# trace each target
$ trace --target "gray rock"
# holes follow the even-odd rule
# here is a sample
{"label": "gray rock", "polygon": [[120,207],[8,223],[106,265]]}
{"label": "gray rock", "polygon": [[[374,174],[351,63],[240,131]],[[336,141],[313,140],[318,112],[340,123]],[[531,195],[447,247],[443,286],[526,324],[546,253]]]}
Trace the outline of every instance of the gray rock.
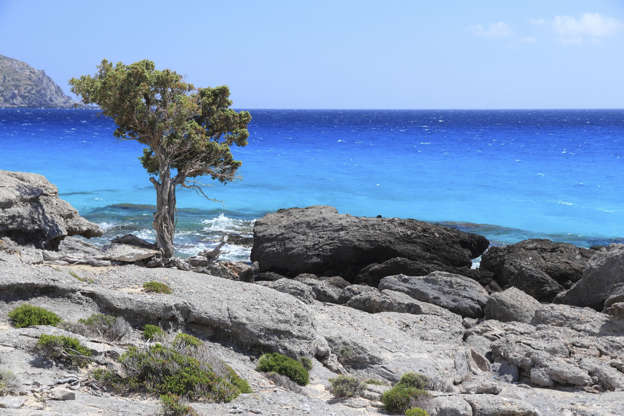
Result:
{"label": "gray rock", "polygon": [[624,336],[624,321],[613,318],[606,314],[598,312],[590,308],[584,308],[565,305],[549,304],[551,305],[544,305],[536,311],[533,319],[531,323],[534,325],[548,325],[558,327],[569,328],[583,334],[599,336]]}
{"label": "gray rock", "polygon": [[624,302],[618,302],[612,304],[608,307],[606,309],[604,312],[609,315],[616,319],[620,320],[624,320]]}
{"label": "gray rock", "polygon": [[335,208],[322,206],[304,208],[294,208],[271,213],[256,221],[254,227],[254,243],[251,254],[251,260],[259,262],[261,271],[272,271],[289,276],[295,276],[301,273],[313,273],[319,275],[337,274],[351,280],[364,267],[372,263],[383,262],[394,257],[402,257],[462,269],[471,266],[471,259],[480,255],[490,243],[484,237],[414,220],[391,218],[365,218],[339,214]]}
{"label": "gray rock", "polygon": [[379,292],[377,288],[366,285],[353,284],[355,285],[349,285],[345,287],[342,291],[339,299],[339,303],[346,303],[352,298],[356,296],[364,294],[369,293],[373,295]]}
{"label": "gray rock", "polygon": [[67,401],[68,400],[75,400],[76,398],[76,393],[73,391],[68,389],[62,388],[54,388],[49,394],[49,398],[53,400]]}
{"label": "gray rock", "polygon": [[26,400],[24,397],[14,396],[3,396],[5,397],[0,397],[0,409],[17,409],[22,408]]}
{"label": "gray rock", "polygon": [[102,232],[98,226],[81,217],[71,205],[58,197],[58,189],[40,175],[29,173],[5,171],[0,170],[0,236],[6,236],[20,244],[27,245],[54,250],[58,248],[60,241],[67,236],[74,235],[81,235],[87,237],[101,236]]}
{"label": "gray rock", "polygon": [[539,411],[532,405],[526,402],[519,400],[487,394],[477,394],[473,395],[466,395],[462,398],[469,403],[472,409],[472,416],[540,416]]}
{"label": "gray rock", "polygon": [[568,290],[558,295],[555,302],[579,306],[587,306],[600,310],[604,302],[618,290],[620,286],[624,284],[624,245],[620,244],[613,244],[606,250],[602,250],[598,252],[590,259],[581,279]]}
{"label": "gray rock", "polygon": [[377,287],[380,281],[383,277],[401,274],[412,276],[421,276],[426,275],[435,271],[443,271],[454,272],[474,278],[477,278],[479,274],[477,270],[473,270],[469,267],[459,268],[435,261],[418,259],[414,260],[400,257],[395,257],[380,264],[376,263],[371,264],[363,268],[354,279],[355,283],[365,284]]}
{"label": "gray rock", "polygon": [[322,280],[313,275],[303,274],[296,277],[294,280],[305,284],[311,288],[314,293],[314,297],[319,301],[333,303],[339,303],[342,289],[331,284],[329,280]]}
{"label": "gray rock", "polygon": [[451,312],[439,306],[417,300],[404,293],[390,290],[385,290],[381,291],[374,289],[351,297],[344,305],[370,313],[389,312],[395,312],[415,314],[429,314],[443,316],[448,316]]}
{"label": "gray rock", "polygon": [[612,305],[616,303],[620,303],[624,302],[624,283],[618,284],[612,287],[612,291],[608,298],[604,301],[604,308],[605,310]]}
{"label": "gray rock", "polygon": [[127,235],[120,236],[113,239],[111,241],[112,244],[122,244],[134,246],[147,249],[151,249],[156,250],[158,246],[154,243],[151,243],[145,240],[140,238],[133,234],[125,234]]}
{"label": "gray rock", "polygon": [[594,251],[563,243],[555,243],[549,240],[537,239],[531,239],[503,247],[491,247],[482,257],[480,269],[493,273],[493,278],[504,288],[514,286],[540,301],[550,301],[560,292],[580,279],[583,271],[589,259],[593,255]]}
{"label": "gray rock", "polygon": [[429,404],[429,412],[430,416],[473,416],[472,409],[468,402],[461,397],[456,395],[446,395],[444,396],[438,396],[433,398]]}
{"label": "gray rock", "polygon": [[384,277],[379,284],[379,289],[387,289],[405,293],[417,300],[438,305],[462,316],[476,318],[483,316],[483,308],[487,302],[488,295],[485,289],[477,282],[467,277],[444,272],[435,272],[425,276],[407,276],[401,275]]}
{"label": "gray rock", "polygon": [[512,287],[502,292],[493,293],[488,300],[484,309],[486,319],[493,319],[505,322],[516,321],[525,322],[529,323],[532,320],[536,310],[542,306],[538,301],[515,287]]}
{"label": "gray rock", "polygon": [[255,281],[275,281],[280,279],[285,278],[285,276],[272,272],[268,271],[270,272],[263,272],[257,273],[254,277]]}
{"label": "gray rock", "polygon": [[283,278],[276,281],[261,281],[256,283],[259,285],[264,286],[293,296],[306,303],[312,303],[315,299],[315,294],[311,287],[310,287],[304,283],[291,279]]}
{"label": "gray rock", "polygon": [[158,250],[147,249],[135,246],[124,244],[112,244],[105,252],[105,257],[112,261],[127,263],[133,263],[151,258],[160,254]]}

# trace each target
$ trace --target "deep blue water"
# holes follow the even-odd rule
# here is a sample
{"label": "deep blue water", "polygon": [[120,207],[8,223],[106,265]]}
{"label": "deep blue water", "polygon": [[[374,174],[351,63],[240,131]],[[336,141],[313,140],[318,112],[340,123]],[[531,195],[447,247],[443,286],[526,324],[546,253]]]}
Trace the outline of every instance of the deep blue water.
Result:
{"label": "deep blue water", "polygon": [[[326,203],[352,215],[408,217],[431,221],[454,222],[459,227],[484,234],[497,243],[507,243],[530,237],[545,237],[586,246],[621,240],[624,234],[624,110],[498,111],[353,111],[250,110],[253,117],[248,147],[234,149],[235,156],[243,161],[239,181],[224,185],[214,183],[206,192],[221,203],[215,203],[187,190],[179,191],[178,249],[186,255],[210,246],[226,232],[249,235],[252,219],[279,208]],[[0,109],[0,169],[40,172],[59,187],[61,194],[87,217],[104,225],[112,235],[130,231],[149,238],[154,190],[138,160],[142,147],[137,143],[113,138],[114,123],[93,110]],[[234,245],[229,247],[230,258],[245,258],[246,251]]]}

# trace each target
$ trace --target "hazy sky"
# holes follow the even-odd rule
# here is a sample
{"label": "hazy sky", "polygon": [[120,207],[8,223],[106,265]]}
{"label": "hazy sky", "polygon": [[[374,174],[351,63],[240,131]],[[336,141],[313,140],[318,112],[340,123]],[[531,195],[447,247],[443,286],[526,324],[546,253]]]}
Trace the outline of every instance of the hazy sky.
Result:
{"label": "hazy sky", "polygon": [[31,0],[0,0],[0,54],[22,60],[47,73],[68,92],[67,82],[71,77],[94,72],[101,58],[128,63],[145,58],[153,59],[158,67],[174,68],[197,86],[230,85],[235,107],[252,108],[624,108],[624,0],[452,1],[383,0],[237,1]]}

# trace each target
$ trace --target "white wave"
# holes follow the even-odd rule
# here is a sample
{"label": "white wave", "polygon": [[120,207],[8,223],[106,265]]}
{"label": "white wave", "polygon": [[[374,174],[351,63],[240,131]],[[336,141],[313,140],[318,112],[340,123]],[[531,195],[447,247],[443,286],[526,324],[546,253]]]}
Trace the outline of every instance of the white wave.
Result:
{"label": "white wave", "polygon": [[205,219],[201,223],[207,226],[203,228],[203,231],[212,232],[250,232],[253,226],[254,221],[245,220],[230,218],[221,213],[217,217],[210,219]]}
{"label": "white wave", "polygon": [[120,224],[114,223],[105,222],[102,222],[98,223],[98,226],[105,232],[119,225]]}

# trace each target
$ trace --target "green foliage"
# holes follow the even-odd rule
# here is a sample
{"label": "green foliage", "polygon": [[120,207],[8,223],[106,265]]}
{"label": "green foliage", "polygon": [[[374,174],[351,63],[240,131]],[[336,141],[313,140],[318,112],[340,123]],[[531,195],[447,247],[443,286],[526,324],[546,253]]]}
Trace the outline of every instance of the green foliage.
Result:
{"label": "green foliage", "polygon": [[329,379],[330,385],[330,392],[337,398],[341,398],[356,397],[360,395],[364,389],[365,385],[361,381],[354,377],[342,375],[332,379]]}
{"label": "green foliage", "polygon": [[172,292],[171,288],[166,284],[165,283],[153,281],[143,283],[143,287],[146,292],[153,293],[171,294]]}
{"label": "green foliage", "polygon": [[143,329],[143,338],[146,340],[153,340],[159,337],[163,337],[164,335],[164,331],[159,327],[155,325],[147,324],[146,324]]}
{"label": "green foliage", "polygon": [[202,341],[199,339],[191,335],[183,333],[178,333],[173,341],[173,345],[178,348],[185,348],[192,347],[196,348],[202,345]]}
{"label": "green foliage", "polygon": [[385,385],[389,384],[382,380],[370,378],[364,381],[365,384],[376,385]]}
{"label": "green foliage", "polygon": [[238,386],[242,382],[233,370],[218,374],[212,367],[192,356],[158,344],[145,349],[140,349],[132,347],[120,357],[120,362],[124,368],[126,376],[121,383],[116,376],[104,373],[93,375],[103,382],[107,380],[112,381],[109,387],[126,389],[126,391],[144,391],[157,394],[172,394],[194,400],[205,399],[218,402],[229,402],[240,394],[241,390]]}
{"label": "green foliage", "polygon": [[56,326],[62,319],[54,313],[43,308],[34,306],[27,304],[22,304],[22,305],[13,309],[8,315],[11,320],[13,325],[18,328],[40,325],[47,325]]}
{"label": "green foliage", "polygon": [[313,366],[312,360],[310,358],[306,357],[302,357],[300,360],[305,369],[309,371],[312,370]]}
{"label": "green foliage", "polygon": [[237,112],[230,108],[229,89],[225,86],[213,88],[195,88],[192,84],[184,82],[181,75],[168,69],[157,70],[152,61],[144,60],[127,65],[102,60],[95,75],[71,79],[72,92],[80,96],[85,104],[98,104],[104,115],[113,119],[117,127],[114,133],[116,137],[137,141],[146,146],[140,159],[157,191],[157,210],[154,221],[158,244],[165,257],[173,256],[173,234],[175,227],[175,190],[178,185],[197,189],[202,192],[200,186],[193,178],[205,175],[224,183],[233,180],[241,162],[234,159],[230,149],[232,145],[245,146],[249,135],[247,127],[252,118],[248,112]]}
{"label": "green foliage", "polygon": [[161,403],[162,407],[162,416],[199,416],[199,414],[190,406],[182,402],[181,398],[179,396],[172,394],[166,394],[160,396]]}
{"label": "green foliage", "polygon": [[423,375],[411,372],[410,372],[402,375],[402,376],[398,384],[411,387],[415,387],[421,389],[426,389],[429,383],[427,378]]}
{"label": "green foliage", "polygon": [[269,354],[265,354],[260,357],[257,368],[257,371],[270,372],[275,372],[286,376],[295,382],[300,385],[306,385],[309,381],[309,375],[308,370],[305,369],[302,363],[296,360],[279,353],[271,353]]}
{"label": "green foliage", "polygon": [[393,388],[383,393],[381,400],[383,402],[385,410],[391,413],[396,413],[401,414],[412,408],[417,408],[428,401],[430,397],[429,393],[424,390],[428,385],[428,381],[426,377],[422,375],[414,373],[406,373],[401,378],[399,382],[393,386]]}
{"label": "green foliage", "polygon": [[247,381],[239,376],[231,367],[225,365],[225,368],[228,373],[230,382],[234,385],[239,389],[241,393],[252,393],[252,390]]}
{"label": "green foliage", "polygon": [[405,416],[429,416],[428,412],[421,408],[415,407],[414,407],[407,410],[406,409]]}
{"label": "green foliage", "polygon": [[40,336],[35,348],[37,352],[48,358],[55,360],[67,365],[74,366],[85,366],[89,363],[89,358],[92,354],[91,350],[81,344],[76,338],[65,336],[44,335]]}
{"label": "green foliage", "polygon": [[0,397],[10,393],[14,392],[17,386],[17,379],[12,372],[8,371],[0,370]]}

